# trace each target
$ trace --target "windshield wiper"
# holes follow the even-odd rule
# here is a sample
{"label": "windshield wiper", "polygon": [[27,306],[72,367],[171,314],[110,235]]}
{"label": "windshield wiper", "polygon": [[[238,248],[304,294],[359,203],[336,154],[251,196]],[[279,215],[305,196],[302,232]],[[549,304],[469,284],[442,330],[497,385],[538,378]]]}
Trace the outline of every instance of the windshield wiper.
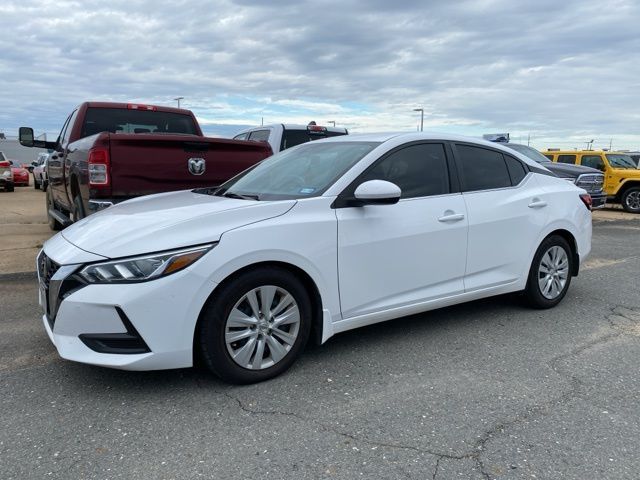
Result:
{"label": "windshield wiper", "polygon": [[227,191],[221,195],[228,198],[240,199],[249,200],[254,200],[258,201],[260,196],[256,195],[244,194],[239,194],[232,192]]}

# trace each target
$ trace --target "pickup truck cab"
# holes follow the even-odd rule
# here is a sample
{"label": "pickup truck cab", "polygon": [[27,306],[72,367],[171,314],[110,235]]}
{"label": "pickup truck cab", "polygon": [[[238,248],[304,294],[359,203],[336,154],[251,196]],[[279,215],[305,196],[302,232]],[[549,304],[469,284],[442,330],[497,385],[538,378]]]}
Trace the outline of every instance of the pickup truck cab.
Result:
{"label": "pickup truck cab", "polygon": [[544,156],[557,163],[574,164],[591,167],[603,172],[605,177],[604,190],[610,201],[621,204],[624,210],[631,213],[640,213],[640,171],[631,157],[624,152],[620,152],[597,150],[549,150],[542,152]]}
{"label": "pickup truck cab", "polygon": [[307,125],[276,124],[254,127],[243,130],[233,137],[234,140],[245,140],[263,142],[268,142],[274,153],[276,153],[300,144],[315,140],[348,134],[348,130],[344,128],[320,126],[315,124],[315,122],[311,122]]}
{"label": "pickup truck cab", "polygon": [[204,137],[195,116],[189,110],[149,105],[100,102],[85,102],[72,111],[66,120],[56,142],[34,140],[32,128],[20,127],[20,142],[23,146],[45,148],[52,151],[48,161],[47,210],[51,229],[60,229],[87,215],[114,204],[137,196],[192,188],[216,186],[273,154],[268,144]]}

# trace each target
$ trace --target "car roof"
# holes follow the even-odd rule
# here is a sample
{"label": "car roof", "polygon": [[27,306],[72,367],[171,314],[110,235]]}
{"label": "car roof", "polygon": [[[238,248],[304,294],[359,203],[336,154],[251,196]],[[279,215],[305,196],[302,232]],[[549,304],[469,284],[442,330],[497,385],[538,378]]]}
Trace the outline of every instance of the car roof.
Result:
{"label": "car roof", "polygon": [[[282,127],[287,130],[306,130],[310,125],[296,124],[268,124],[259,126],[249,127],[237,132],[234,136],[240,135],[240,134],[252,131],[259,130]],[[332,126],[316,125],[320,127],[326,128],[327,131],[332,132],[343,133],[347,131],[347,129],[342,127],[334,127]]]}
{"label": "car roof", "polygon": [[475,137],[437,132],[383,132],[381,133],[353,134],[346,136],[332,137],[315,141],[318,142],[329,142],[333,143],[350,142],[378,142],[382,144],[389,142],[394,146],[416,141],[446,141],[467,143],[482,147],[486,147],[501,151],[517,158],[531,166],[539,168],[540,164],[514,149],[511,149],[499,143],[489,141]]}
{"label": "car roof", "polygon": [[603,154],[613,154],[628,155],[629,152],[616,151],[600,150],[546,150],[540,153],[547,154],[592,154],[596,155]]}

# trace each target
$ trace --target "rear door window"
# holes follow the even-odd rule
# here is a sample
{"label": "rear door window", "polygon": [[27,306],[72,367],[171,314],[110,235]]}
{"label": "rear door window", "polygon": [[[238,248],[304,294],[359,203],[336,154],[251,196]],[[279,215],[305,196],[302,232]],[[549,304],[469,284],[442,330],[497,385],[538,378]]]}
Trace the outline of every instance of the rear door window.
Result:
{"label": "rear door window", "polygon": [[466,145],[456,144],[457,158],[462,178],[463,191],[476,191],[509,187],[512,186],[512,183],[508,168],[502,153],[480,147]]}
{"label": "rear door window", "polygon": [[566,155],[558,155],[557,163],[575,164],[576,162],[576,155],[568,155],[564,154]]}
{"label": "rear door window", "polygon": [[599,155],[583,155],[581,159],[581,165],[584,166],[594,168],[599,170],[604,171],[605,169],[604,161],[602,159]]}
{"label": "rear door window", "polygon": [[527,173],[525,166],[518,160],[508,155],[504,155],[504,156],[512,183],[512,185],[517,185],[523,180]]}

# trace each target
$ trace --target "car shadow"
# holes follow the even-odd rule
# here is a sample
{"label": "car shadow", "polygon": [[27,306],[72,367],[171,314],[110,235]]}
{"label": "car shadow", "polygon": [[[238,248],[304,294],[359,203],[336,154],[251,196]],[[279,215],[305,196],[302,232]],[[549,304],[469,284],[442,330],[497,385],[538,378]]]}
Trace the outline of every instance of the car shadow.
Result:
{"label": "car shadow", "polygon": [[[484,323],[500,324],[503,314],[517,315],[521,310],[531,311],[523,305],[520,297],[514,293],[475,301],[400,318],[363,327],[336,335],[323,345],[317,345],[310,341],[305,350],[293,366],[287,373],[260,385],[296,381],[298,376],[309,377],[309,371],[317,370],[318,365],[333,370],[341,366],[331,364],[344,361],[344,356],[357,349],[360,356],[367,357],[367,351],[373,352],[378,351],[393,341],[401,342],[410,334],[412,338],[426,339],[434,335],[443,335],[447,332],[467,329],[472,322],[475,327]],[[78,384],[78,388],[85,388],[88,381],[92,385],[104,387],[112,394],[119,393],[157,394],[192,388],[205,389],[221,393],[248,387],[225,383],[200,366],[191,368],[155,371],[126,371],[67,362],[68,370],[65,376],[69,382]]]}

